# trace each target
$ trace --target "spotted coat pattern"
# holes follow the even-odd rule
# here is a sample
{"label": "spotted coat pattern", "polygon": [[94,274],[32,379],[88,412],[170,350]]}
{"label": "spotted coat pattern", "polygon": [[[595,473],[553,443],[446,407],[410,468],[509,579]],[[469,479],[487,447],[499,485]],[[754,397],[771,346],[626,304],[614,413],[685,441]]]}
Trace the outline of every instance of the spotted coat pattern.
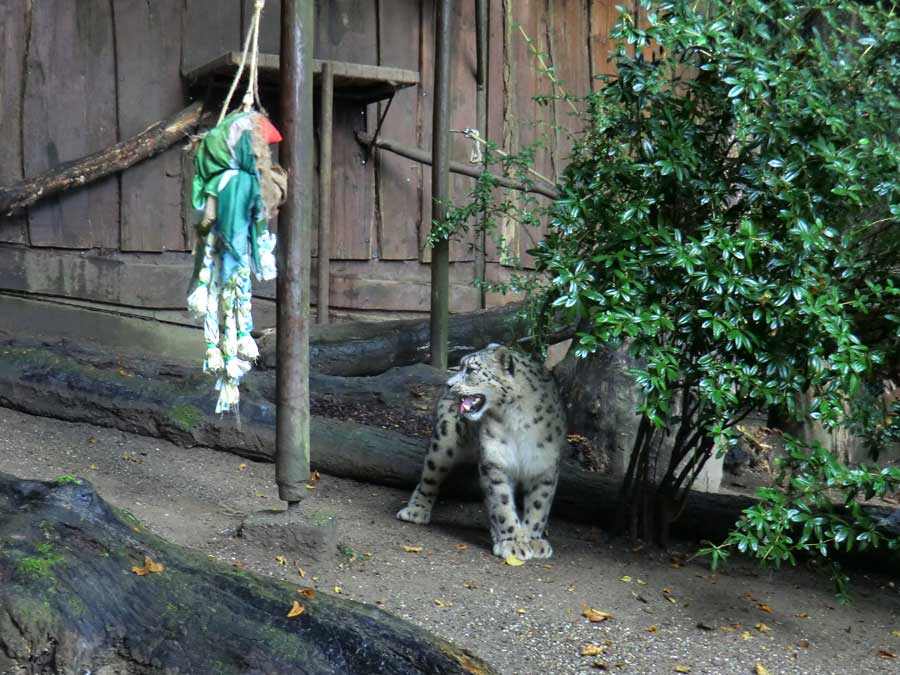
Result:
{"label": "spotted coat pattern", "polygon": [[433,434],[420,481],[406,506],[396,516],[403,521],[428,524],[441,485],[454,466],[461,463],[478,463],[481,488],[485,496],[494,554],[502,558],[514,556],[522,560],[551,557],[552,549],[544,534],[557,483],[560,455],[565,442],[564,411],[558,388],[551,374],[539,363],[524,353],[499,345],[490,345],[485,349],[465,357],[436,405]]}

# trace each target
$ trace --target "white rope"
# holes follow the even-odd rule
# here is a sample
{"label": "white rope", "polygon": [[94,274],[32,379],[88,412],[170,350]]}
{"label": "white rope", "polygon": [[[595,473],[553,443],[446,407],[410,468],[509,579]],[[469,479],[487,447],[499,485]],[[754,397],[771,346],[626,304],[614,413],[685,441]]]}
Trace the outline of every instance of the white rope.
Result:
{"label": "white rope", "polygon": [[258,93],[258,37],[261,14],[265,4],[265,0],[255,0],[254,11],[244,43],[241,60],[224,102],[217,124],[221,124],[226,115],[232,98],[237,88],[247,62],[248,54],[250,58],[250,68],[248,86],[242,102],[242,107],[245,111],[250,109],[255,101],[258,107],[262,109]]}

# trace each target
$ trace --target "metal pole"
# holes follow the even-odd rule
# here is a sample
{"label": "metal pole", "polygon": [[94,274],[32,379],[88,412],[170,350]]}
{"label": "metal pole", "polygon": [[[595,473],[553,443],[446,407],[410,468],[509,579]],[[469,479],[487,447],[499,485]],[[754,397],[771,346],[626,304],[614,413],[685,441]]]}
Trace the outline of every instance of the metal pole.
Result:
{"label": "metal pole", "polygon": [[280,158],[288,176],[287,200],[280,211],[278,238],[279,264],[277,284],[277,360],[276,383],[277,416],[276,423],[276,479],[281,499],[288,502],[289,509],[302,500],[305,491],[304,484],[309,478],[309,313],[311,196],[313,188],[313,74],[314,4],[312,0],[281,0],[281,121],[284,132]]}
{"label": "metal pole", "polygon": [[[452,13],[450,0],[438,0],[435,24],[435,57],[432,150],[433,161],[432,170],[433,220],[439,222],[446,221],[449,195],[449,141],[451,34]],[[446,370],[448,363],[449,274],[449,241],[443,240],[432,249],[431,276],[430,339],[431,365]]]}
{"label": "metal pole", "polygon": [[333,100],[333,69],[330,61],[324,61],[322,67],[320,86],[320,99],[321,105],[319,143],[319,211],[318,234],[318,260],[317,323],[326,325],[329,321],[330,257],[331,248],[332,166]]}
{"label": "metal pole", "polygon": [[[487,127],[487,91],[486,87],[487,77],[488,42],[488,0],[475,0],[476,38],[476,125],[483,139],[488,138]],[[474,260],[476,271],[476,276],[483,280],[486,274],[486,236],[484,227],[485,215],[482,214],[480,230],[477,234],[475,245]],[[480,306],[483,310],[486,305],[486,297],[484,287],[479,286],[479,298]],[[482,169],[487,169],[487,155],[485,151]]]}

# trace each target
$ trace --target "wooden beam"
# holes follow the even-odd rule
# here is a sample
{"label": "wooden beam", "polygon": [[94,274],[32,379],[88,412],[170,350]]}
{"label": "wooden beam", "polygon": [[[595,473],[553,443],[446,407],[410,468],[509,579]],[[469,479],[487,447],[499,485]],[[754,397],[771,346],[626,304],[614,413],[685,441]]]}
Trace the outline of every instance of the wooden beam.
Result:
{"label": "wooden beam", "polygon": [[63,163],[37,176],[31,177],[12,185],[0,187],[0,213],[8,214],[15,210],[27,207],[42,199],[74,187],[81,187],[109,175],[126,169],[142,161],[161,153],[177,142],[185,139],[191,130],[201,121],[202,103],[195,102],[169,119],[155,124],[133,137],[82,158]]}
{"label": "wooden beam", "polygon": [[[434,29],[435,50],[432,149],[433,160],[432,169],[432,222],[441,223],[446,221],[449,208],[450,191],[449,180],[450,141],[449,137],[451,77],[450,69],[453,16],[449,0],[438,0],[437,13]],[[448,360],[449,272],[449,239],[442,239],[435,243],[432,250],[431,271],[430,343],[431,365],[438,368],[446,369]]]}
{"label": "wooden beam", "polygon": [[310,235],[312,212],[310,196],[314,187],[313,174],[314,161],[312,60],[315,24],[313,3],[306,0],[283,0],[281,18],[282,79],[281,108],[284,137],[281,149],[282,164],[288,176],[287,198],[279,218],[278,325],[282,337],[277,346],[276,397],[276,478],[280,498],[291,506],[299,503],[305,496],[304,484],[310,476],[309,461],[310,436],[309,419],[309,341]]}
{"label": "wooden beam", "polygon": [[329,298],[331,246],[332,190],[332,150],[334,82],[331,62],[325,62],[320,81],[320,102],[319,167],[318,267],[317,274],[318,281],[317,298],[317,323],[326,325],[329,321]]}
{"label": "wooden beam", "polygon": [[[430,152],[417,148],[413,148],[391,140],[382,138],[375,138],[370,134],[358,132],[355,137],[361,144],[373,146],[425,165],[432,165],[432,158]],[[502,176],[495,176],[499,186],[510,189],[537,194],[556,200],[561,195],[551,186],[537,183],[532,185],[527,185],[519,181]],[[483,171],[483,167],[462,162],[450,160],[449,165],[450,172],[475,178],[479,177]]]}

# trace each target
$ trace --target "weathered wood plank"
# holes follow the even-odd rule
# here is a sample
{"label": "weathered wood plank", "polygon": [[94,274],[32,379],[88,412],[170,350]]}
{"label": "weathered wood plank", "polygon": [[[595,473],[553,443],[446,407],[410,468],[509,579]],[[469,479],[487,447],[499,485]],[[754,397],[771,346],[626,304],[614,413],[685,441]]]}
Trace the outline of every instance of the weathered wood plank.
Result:
{"label": "weathered wood plank", "polygon": [[241,4],[239,0],[185,0],[184,39],[182,54],[182,72],[186,74],[228,51],[242,49],[241,22]]}
{"label": "weathered wood plank", "polygon": [[[112,7],[109,0],[85,0],[81,2],[32,3],[31,26],[24,101],[24,174],[28,176],[44,172],[62,162],[80,157],[117,142],[115,59]],[[85,189],[51,198],[46,204],[29,209],[30,240],[32,245],[74,248],[119,248],[119,187],[117,178],[111,177]]]}
{"label": "weathered wood plank", "polygon": [[[421,203],[419,199],[423,170],[421,164],[381,151],[377,156],[378,217],[380,258],[386,260],[409,260],[418,258],[418,228],[421,221]],[[420,40],[421,3],[413,0],[382,0],[379,4],[379,65],[417,70],[419,65],[418,47]],[[381,130],[381,135],[395,139],[407,145],[418,146],[418,133],[414,121],[417,115],[420,93],[417,87],[400,91],[395,95]],[[379,115],[386,105],[380,104]]]}
{"label": "weathered wood plank", "polygon": [[[590,33],[589,44],[591,55],[592,75],[614,75],[616,71],[615,66],[609,59],[610,53],[615,47],[610,37],[610,33],[616,22],[619,14],[616,5],[623,5],[628,3],[614,0],[593,0],[590,7]],[[603,83],[593,79],[593,87],[597,90]]]}
{"label": "weathered wood plank", "polygon": [[[180,75],[182,38],[182,0],[159,0],[151,4],[141,0],[118,0],[115,14],[119,135],[123,138],[136,134],[159,120],[168,117],[183,107],[185,98]],[[182,149],[175,147],[151,160],[140,164],[121,175],[122,196],[121,211],[121,249],[125,251],[145,251],[186,250],[189,245],[184,236],[182,205]]]}
{"label": "weathered wood plank", "polygon": [[162,261],[157,256],[123,255],[107,255],[0,245],[0,289],[88,300],[145,308],[170,309],[184,309],[185,296],[192,271],[192,263],[188,254],[170,254]]}
{"label": "weathered wood plank", "polygon": [[[475,21],[475,2],[467,1],[452,4],[455,14],[453,21],[455,37],[452,48],[450,118],[450,128],[458,130],[477,127],[476,112],[476,79],[477,55]],[[450,261],[469,261],[474,259],[473,243],[475,234],[471,231],[452,239],[450,245]],[[474,186],[473,179],[451,173],[450,182],[450,199],[453,204],[462,205],[466,203]],[[451,159],[468,163],[472,149],[472,141],[460,134],[451,134],[450,147]]]}
{"label": "weathered wood plank", "polygon": [[[568,95],[579,97],[591,91],[591,57],[589,49],[590,14],[589,3],[584,0],[565,0],[557,4],[551,5],[553,9],[551,31],[551,51],[557,76],[561,82],[563,89]],[[554,114],[560,128],[557,134],[557,144],[555,149],[557,170],[563,169],[567,163],[573,144],[572,134],[580,131],[581,123],[569,104],[564,101],[554,101]],[[582,109],[583,105],[578,103],[577,108]]]}
{"label": "weathered wood plank", "polygon": [[[421,6],[419,69],[420,74],[419,101],[416,120],[419,148],[427,149],[430,155],[432,146],[432,129],[434,82],[434,34],[435,12],[434,2],[423,2]],[[432,214],[432,188],[430,171],[423,171],[420,195],[421,220],[418,230],[418,243],[420,260],[424,263],[431,263],[431,250],[426,244],[431,230]]]}
{"label": "weathered wood plank", "polygon": [[[22,88],[24,83],[25,65],[27,4],[26,0],[12,0],[0,3],[0,98],[0,137],[4,142],[4,151],[0,156],[0,185],[16,182],[22,178]],[[27,243],[27,219],[24,213],[10,216],[0,213],[0,242]]]}
{"label": "weathered wood plank", "polygon": [[[487,117],[488,124],[487,138],[503,150],[508,150],[508,146],[505,142],[506,134],[506,112],[509,105],[509,84],[510,70],[506,68],[504,56],[505,20],[504,2],[490,2],[488,9],[489,16],[488,45]],[[498,261],[499,255],[496,240],[492,234],[488,234],[485,240],[485,258],[488,263]],[[496,190],[495,201],[507,197],[502,190]]]}
{"label": "weathered wood plank", "polygon": [[[375,186],[374,163],[367,162],[364,151],[355,140],[354,132],[368,129],[368,113],[374,114],[374,107],[345,101],[337,101],[334,110],[332,215],[332,258],[365,260],[373,257],[374,250],[373,241],[376,234],[375,219]],[[376,4],[366,0],[333,0],[329,2],[317,1],[316,57],[322,59],[330,59],[375,65],[378,61]]]}
{"label": "weathered wood plank", "polygon": [[[281,0],[266,0],[261,16],[259,35],[259,52],[274,54],[280,54],[280,30]],[[245,36],[249,28],[254,8],[255,0],[243,0],[241,36]]]}

